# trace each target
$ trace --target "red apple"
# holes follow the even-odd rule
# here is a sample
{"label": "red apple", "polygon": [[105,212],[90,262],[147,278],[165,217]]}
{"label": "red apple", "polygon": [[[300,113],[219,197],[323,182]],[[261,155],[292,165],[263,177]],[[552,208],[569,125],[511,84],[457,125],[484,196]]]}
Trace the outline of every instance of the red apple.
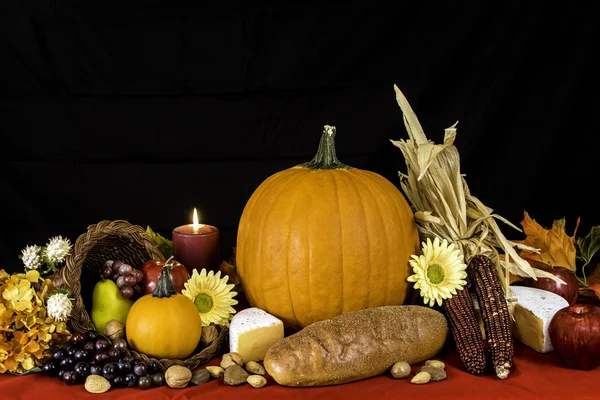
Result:
{"label": "red apple", "polygon": [[144,274],[142,283],[146,294],[151,294],[155,288],[163,268],[167,261],[173,265],[170,272],[170,276],[172,281],[174,290],[179,294],[184,289],[184,285],[190,277],[189,273],[184,265],[175,260],[149,260],[144,263],[141,269]]}
{"label": "red apple", "polygon": [[557,352],[564,363],[570,368],[586,370],[590,370],[600,365],[600,307],[594,305],[584,304],[577,304],[560,309],[554,316],[549,325],[549,331],[550,337],[553,347]]}
{"label": "red apple", "polygon": [[573,271],[567,269],[562,267],[544,268],[538,268],[550,273],[566,282],[566,285],[557,282],[549,278],[537,278],[537,280],[530,278],[523,279],[526,286],[532,287],[552,292],[559,295],[567,300],[571,306],[576,303],[579,293],[578,281]]}

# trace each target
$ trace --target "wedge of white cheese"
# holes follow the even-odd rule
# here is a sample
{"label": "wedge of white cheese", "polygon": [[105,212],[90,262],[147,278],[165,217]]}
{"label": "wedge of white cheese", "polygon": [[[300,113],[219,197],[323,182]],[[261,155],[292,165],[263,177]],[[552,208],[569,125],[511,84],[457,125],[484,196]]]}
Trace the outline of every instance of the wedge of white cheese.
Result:
{"label": "wedge of white cheese", "polygon": [[512,313],[512,330],[515,337],[522,342],[533,349],[541,353],[546,353],[553,350],[548,331],[550,322],[557,311],[569,305],[567,301],[562,297],[554,293],[544,290],[529,287],[517,286],[510,286],[517,301],[511,309]]}
{"label": "wedge of white cheese", "polygon": [[261,361],[264,357],[271,346],[276,342],[284,337],[284,326],[282,321],[272,315],[261,309],[256,307],[252,307],[243,310],[234,315],[231,322],[229,338],[230,346],[230,352],[236,352],[240,354],[244,362],[253,361]]}

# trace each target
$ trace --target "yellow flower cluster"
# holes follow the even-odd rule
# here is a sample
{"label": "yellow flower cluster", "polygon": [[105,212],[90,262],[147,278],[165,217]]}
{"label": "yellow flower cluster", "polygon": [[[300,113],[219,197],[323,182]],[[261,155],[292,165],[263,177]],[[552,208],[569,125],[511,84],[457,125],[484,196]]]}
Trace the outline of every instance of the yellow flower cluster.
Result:
{"label": "yellow flower cluster", "polygon": [[57,322],[46,314],[45,304],[49,293],[55,289],[49,279],[41,280],[39,272],[35,270],[30,270],[25,273],[21,273],[9,275],[5,270],[0,270],[0,373],[10,372],[19,374],[30,370],[41,365],[50,355],[52,346],[65,343],[69,339],[70,335],[65,322]]}

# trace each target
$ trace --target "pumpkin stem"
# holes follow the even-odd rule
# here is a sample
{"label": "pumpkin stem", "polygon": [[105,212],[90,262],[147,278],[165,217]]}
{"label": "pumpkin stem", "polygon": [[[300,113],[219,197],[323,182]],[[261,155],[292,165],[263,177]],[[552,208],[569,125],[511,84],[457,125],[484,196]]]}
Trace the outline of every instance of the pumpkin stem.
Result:
{"label": "pumpkin stem", "polygon": [[325,125],[316,156],[309,162],[298,165],[302,167],[315,170],[322,169],[351,169],[354,168],[342,163],[337,159],[335,145],[335,140],[336,130],[335,126]]}
{"label": "pumpkin stem", "polygon": [[175,257],[171,256],[165,263],[162,269],[161,274],[159,278],[156,286],[152,294],[153,297],[165,298],[170,297],[176,294],[172,282],[170,274],[173,264],[172,259]]}

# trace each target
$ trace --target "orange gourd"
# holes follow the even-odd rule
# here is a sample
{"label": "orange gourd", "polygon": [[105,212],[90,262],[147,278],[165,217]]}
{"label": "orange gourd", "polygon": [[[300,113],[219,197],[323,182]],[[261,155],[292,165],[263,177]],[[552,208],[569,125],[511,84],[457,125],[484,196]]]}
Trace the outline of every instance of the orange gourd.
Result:
{"label": "orange gourd", "polygon": [[239,225],[236,250],[236,265],[249,304],[259,307],[281,319],[289,329],[299,329],[313,322],[330,318],[343,313],[384,305],[398,305],[404,302],[409,291],[406,279],[410,274],[409,257],[419,251],[419,236],[413,213],[401,192],[388,180],[373,172],[357,169],[341,163],[336,156],[334,139],[335,127],[325,126],[317,154],[312,161],[281,171],[266,179],[254,192],[244,208]]}
{"label": "orange gourd", "polygon": [[164,265],[156,287],[152,294],[147,294],[136,301],[131,308],[126,320],[126,335],[127,341],[131,348],[153,358],[180,359],[188,357],[196,348],[200,340],[202,325],[200,316],[193,302],[185,296],[175,292],[170,276],[171,269],[173,265],[170,258]]}

